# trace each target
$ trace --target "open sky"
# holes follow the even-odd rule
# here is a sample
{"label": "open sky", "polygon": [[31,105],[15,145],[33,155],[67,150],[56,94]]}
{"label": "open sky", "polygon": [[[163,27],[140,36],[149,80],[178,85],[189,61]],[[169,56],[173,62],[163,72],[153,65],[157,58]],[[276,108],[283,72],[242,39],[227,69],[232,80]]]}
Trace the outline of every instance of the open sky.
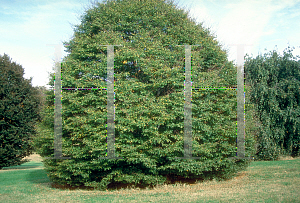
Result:
{"label": "open sky", "polygon": [[[246,53],[253,57],[276,49],[281,55],[287,46],[294,47],[293,55],[300,55],[300,0],[177,0],[178,5],[186,10],[190,10],[191,17],[196,19],[199,22],[204,22],[204,26],[210,28],[212,32],[225,49],[229,50],[229,59],[236,62],[237,58],[237,48],[233,44],[246,44],[244,56]],[[91,4],[91,0],[0,0],[0,55],[7,54],[15,61],[23,66],[25,73],[24,77],[28,79],[33,76],[32,83],[33,86],[47,86],[49,73],[53,71],[55,57],[54,52],[54,47],[48,44],[59,44],[72,38],[73,32],[73,25],[80,24],[80,17]],[[64,57],[67,54],[63,52]]]}

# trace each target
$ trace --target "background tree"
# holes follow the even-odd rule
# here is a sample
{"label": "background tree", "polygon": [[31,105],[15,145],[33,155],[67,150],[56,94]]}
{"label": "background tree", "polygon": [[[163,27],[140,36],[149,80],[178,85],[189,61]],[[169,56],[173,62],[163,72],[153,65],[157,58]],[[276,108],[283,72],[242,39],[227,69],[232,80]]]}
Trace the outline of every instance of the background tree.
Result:
{"label": "background tree", "polygon": [[[40,88],[42,92],[40,95],[43,97],[42,102],[43,105],[41,105],[40,112],[41,118],[39,122],[37,122],[35,127],[38,133],[38,135],[31,138],[32,142],[34,148],[37,153],[43,156],[45,154],[49,154],[53,153],[53,142],[54,120],[54,77],[55,73],[50,73],[49,77],[49,81],[48,85],[50,85],[51,89],[49,90],[44,87]],[[52,140],[51,138],[52,135]]]}
{"label": "background tree", "polygon": [[30,143],[30,137],[35,135],[37,133],[34,129],[35,122],[40,119],[39,110],[40,101],[37,96],[38,94],[37,90],[31,85],[32,78],[29,80],[23,78],[24,71],[21,65],[12,62],[8,55],[4,54],[3,56],[0,56],[0,133],[0,168],[21,164],[29,160],[21,160],[32,153],[32,146]]}
{"label": "background tree", "polygon": [[49,115],[45,114],[45,110],[49,105],[46,100],[49,95],[53,94],[53,91],[49,90],[44,86],[37,86],[36,89],[38,94],[36,96],[40,102],[40,104],[38,110],[40,117],[40,119],[36,122],[34,126],[37,133],[33,135],[30,136],[30,141],[31,145],[33,148],[33,152],[37,152],[38,150],[35,148],[39,147],[39,143],[35,143],[35,141],[38,133],[39,134],[43,134],[43,132],[44,128],[42,127],[43,119]]}
{"label": "background tree", "polygon": [[262,125],[255,107],[254,103],[250,101],[250,94],[252,90],[252,87],[248,80],[246,74],[245,77],[245,131],[246,137],[250,137],[252,139],[246,139],[246,148],[249,152],[249,154],[253,155],[255,161],[260,160],[255,156],[257,153],[259,145],[258,140],[259,133],[260,133],[259,129]]}
{"label": "background tree", "polygon": [[297,57],[293,57],[292,51],[289,46],[286,52],[286,49],[282,57],[275,51],[269,53],[255,58],[247,57],[245,65],[246,77],[251,85],[250,98],[252,104],[255,104],[256,112],[261,124],[257,138],[258,147],[256,155],[258,159],[269,160],[276,160],[280,154],[284,155],[299,156],[300,151],[300,108],[299,104],[300,100],[300,63]]}
{"label": "background tree", "polygon": [[[116,136],[115,141],[116,157],[124,157],[120,160],[98,159],[106,156],[106,133],[107,109],[106,111],[107,94],[105,90],[63,90],[62,96],[63,138],[63,155],[71,157],[71,160],[44,160],[45,168],[51,180],[55,183],[76,186],[83,185],[103,189],[121,184],[130,184],[140,186],[154,185],[171,182],[176,179],[222,179],[231,177],[248,166],[249,161],[227,159],[236,155],[236,90],[193,90],[193,157],[202,157],[198,160],[174,158],[183,156],[184,116],[184,61],[185,51],[183,47],[175,46],[184,44],[193,45],[200,44],[201,47],[192,47],[192,73],[193,87],[229,87],[236,86],[236,67],[227,60],[227,55],[209,31],[188,17],[188,13],[176,7],[172,1],[152,0],[124,0],[99,3],[85,12],[80,25],[76,26],[73,39],[66,43],[69,54],[62,62],[62,87],[106,87],[107,65],[107,48],[98,45],[123,45],[123,47],[115,47],[115,130]],[[47,96],[47,106],[43,123],[44,132],[37,139],[39,151],[42,157],[53,157],[53,122],[54,118],[53,101],[54,97],[53,92]],[[246,156],[250,156],[253,149],[253,139],[246,134]],[[52,76],[50,83],[54,84]]]}

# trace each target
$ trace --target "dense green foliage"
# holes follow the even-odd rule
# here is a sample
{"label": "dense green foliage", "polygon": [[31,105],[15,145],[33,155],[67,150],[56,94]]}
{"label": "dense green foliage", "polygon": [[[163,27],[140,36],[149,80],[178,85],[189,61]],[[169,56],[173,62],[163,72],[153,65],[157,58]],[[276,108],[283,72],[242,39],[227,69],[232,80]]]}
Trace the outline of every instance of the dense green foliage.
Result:
{"label": "dense green foliage", "polygon": [[260,121],[259,132],[257,138],[258,147],[256,155],[258,159],[269,160],[276,160],[281,153],[283,155],[300,156],[300,83],[300,64],[292,54],[292,50],[288,49],[288,52],[284,51],[284,55],[280,56],[276,51],[271,52],[262,56],[258,56],[254,59],[249,57],[246,60],[245,67],[246,77],[251,85],[250,102],[256,105],[256,113]]}
{"label": "dense green foliage", "polygon": [[0,169],[4,167],[15,165],[19,165],[27,161],[22,159],[32,153],[31,139],[30,138],[36,134],[34,127],[36,121],[40,120],[39,109],[40,99],[39,99],[37,90],[31,86],[31,80],[25,79],[23,77],[24,71],[21,65],[12,62],[8,55],[4,54],[3,56],[0,56]]}
{"label": "dense green foliage", "polygon": [[[121,183],[139,185],[152,185],[164,183],[179,178],[215,179],[230,178],[238,171],[248,166],[249,161],[243,160],[227,159],[236,155],[236,90],[193,90],[193,156],[202,159],[174,159],[183,156],[184,116],[184,60],[185,52],[184,47],[175,46],[184,44],[193,45],[200,44],[202,47],[192,47],[192,74],[193,88],[202,87],[236,87],[236,67],[227,60],[227,55],[209,31],[189,18],[187,13],[176,7],[173,3],[160,0],[125,0],[121,1],[108,1],[104,4],[99,4],[88,10],[82,18],[82,22],[75,30],[74,38],[65,44],[69,54],[62,62],[62,87],[106,87],[107,61],[107,48],[98,45],[124,45],[120,47],[115,47],[114,65],[115,79],[115,142],[116,156],[124,158],[118,160],[104,159],[100,160],[97,158],[106,156],[106,128],[107,114],[106,105],[107,95],[106,90],[62,90],[63,139],[62,154],[73,159],[67,160],[44,160],[45,168],[52,181],[60,184],[83,185],[103,189]],[[52,90],[47,97],[47,104],[44,109],[43,122],[39,125],[42,131],[35,141],[39,153],[44,157],[54,157],[53,143],[54,97]],[[246,156],[250,156],[253,151],[254,140],[246,133]],[[53,76],[49,84],[53,85]]]}

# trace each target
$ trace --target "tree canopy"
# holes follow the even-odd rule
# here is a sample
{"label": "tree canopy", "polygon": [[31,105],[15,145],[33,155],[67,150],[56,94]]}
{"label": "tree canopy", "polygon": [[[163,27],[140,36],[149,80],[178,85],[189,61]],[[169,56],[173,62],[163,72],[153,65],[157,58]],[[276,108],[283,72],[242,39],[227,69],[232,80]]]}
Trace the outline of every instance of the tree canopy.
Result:
{"label": "tree canopy", "polygon": [[[192,87],[236,87],[236,67],[227,59],[227,55],[210,31],[188,17],[188,13],[178,8],[172,1],[152,0],[117,0],[97,4],[85,12],[80,25],[75,27],[73,39],[65,43],[69,54],[62,62],[62,86],[66,88],[86,87],[98,87],[98,90],[62,90],[62,106],[63,134],[62,151],[64,156],[71,157],[71,160],[54,160],[48,159],[44,161],[47,172],[53,182],[75,186],[83,185],[103,189],[119,184],[148,185],[161,184],[178,178],[193,179],[231,178],[236,172],[245,168],[250,163],[246,160],[233,160],[228,158],[236,155],[236,92],[232,90],[214,89],[205,91],[193,89],[192,109],[193,121],[193,157],[201,157],[197,159],[175,159],[184,155],[184,112],[185,52],[184,48],[176,45],[202,45],[192,47]],[[107,127],[107,91],[107,47],[99,45],[123,45],[115,48],[114,55],[115,129],[115,142],[116,156],[123,159],[98,159],[106,156]],[[48,106],[45,110],[48,116],[44,118],[43,125],[45,129],[37,141],[40,147],[39,153],[44,157],[53,157],[53,94],[47,97]],[[246,138],[246,156],[250,154],[253,148],[250,136]]]}
{"label": "tree canopy", "polygon": [[0,127],[0,168],[6,167],[14,165],[19,165],[27,161],[22,159],[32,153],[31,136],[37,135],[34,127],[37,121],[41,119],[39,112],[40,101],[37,96],[38,94],[37,90],[31,85],[31,80],[25,79],[23,78],[24,70],[22,66],[12,61],[8,55],[4,54],[2,57],[0,54]]}
{"label": "tree canopy", "polygon": [[263,55],[265,56],[260,55],[255,58],[247,57],[246,60],[245,67],[247,78],[251,87],[250,100],[256,107],[256,113],[261,123],[257,139],[258,146],[257,157],[264,160],[276,160],[281,153],[283,155],[300,156],[300,109],[299,105],[300,101],[300,64],[299,57],[294,57],[289,46],[284,52],[282,57],[275,50]]}

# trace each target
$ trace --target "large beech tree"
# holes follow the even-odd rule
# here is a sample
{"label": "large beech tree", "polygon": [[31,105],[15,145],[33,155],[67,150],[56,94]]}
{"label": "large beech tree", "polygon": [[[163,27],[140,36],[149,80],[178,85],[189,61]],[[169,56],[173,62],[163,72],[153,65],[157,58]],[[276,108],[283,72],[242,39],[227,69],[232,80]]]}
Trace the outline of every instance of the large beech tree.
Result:
{"label": "large beech tree", "polygon": [[[83,14],[81,24],[75,27],[74,36],[65,46],[69,54],[62,62],[62,87],[94,87],[105,88],[107,84],[107,47],[99,45],[123,45],[114,48],[115,140],[116,156],[124,159],[98,159],[106,156],[107,90],[62,90],[62,97],[62,155],[72,158],[65,160],[44,159],[47,174],[54,183],[75,186],[83,185],[101,189],[105,189],[121,183],[143,186],[166,183],[179,178],[188,179],[222,179],[231,177],[248,166],[249,160],[228,159],[236,155],[236,126],[237,112],[236,91],[220,89],[192,90],[192,110],[193,156],[201,159],[175,159],[184,155],[184,110],[185,48],[175,45],[202,45],[192,47],[192,74],[193,88],[202,87],[236,87],[236,67],[228,61],[226,52],[221,47],[209,30],[188,17],[188,13],[179,8],[172,1],[152,0],[119,0],[96,4]],[[53,102],[54,96],[52,92],[47,98],[48,105],[45,109],[46,115],[43,122],[44,130],[36,142],[40,148],[39,153],[44,157],[54,157],[53,140],[53,122],[54,116]],[[253,151],[253,139],[246,133],[246,156],[250,156]],[[53,76],[50,83],[53,85]]]}

